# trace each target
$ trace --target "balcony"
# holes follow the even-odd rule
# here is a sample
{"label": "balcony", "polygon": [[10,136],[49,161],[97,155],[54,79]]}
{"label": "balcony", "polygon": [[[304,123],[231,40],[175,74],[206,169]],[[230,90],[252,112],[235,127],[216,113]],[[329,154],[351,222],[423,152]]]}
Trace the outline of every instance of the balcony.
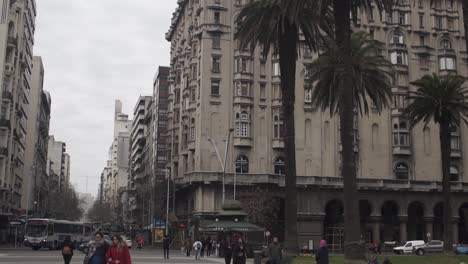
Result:
{"label": "balcony", "polygon": [[284,149],[284,140],[282,139],[273,139],[272,142],[272,148],[275,149]]}
{"label": "balcony", "polygon": [[5,118],[5,117],[1,118],[0,119],[0,128],[8,128],[8,130],[11,126],[11,122],[10,120]]}
{"label": "balcony", "polygon": [[14,67],[12,63],[8,62],[6,63],[5,64],[5,73],[7,76],[11,76],[14,72]]}
{"label": "balcony", "polygon": [[233,145],[237,147],[246,147],[251,148],[253,143],[252,140],[253,142],[252,138],[248,137],[234,137],[233,140]]}
{"label": "balcony", "polygon": [[254,101],[252,97],[246,96],[235,96],[234,99],[234,104],[247,105],[253,105],[254,103]]}
{"label": "balcony", "polygon": [[442,49],[438,49],[439,56],[440,55],[445,55],[456,56],[456,53],[454,49],[444,48],[440,48]]}
{"label": "balcony", "polygon": [[2,99],[7,101],[11,101],[13,98],[13,97],[12,93],[8,91],[4,91],[2,94]]}
{"label": "balcony", "polygon": [[393,146],[393,154],[396,155],[412,155],[412,152],[410,147],[408,146]]}

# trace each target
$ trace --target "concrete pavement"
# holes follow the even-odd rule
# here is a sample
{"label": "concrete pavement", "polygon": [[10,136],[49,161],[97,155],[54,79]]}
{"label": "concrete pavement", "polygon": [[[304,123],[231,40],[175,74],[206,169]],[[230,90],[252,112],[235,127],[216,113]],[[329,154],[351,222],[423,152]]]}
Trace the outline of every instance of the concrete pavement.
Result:
{"label": "concrete pavement", "polygon": [[[189,264],[193,263],[208,264],[213,264],[224,263],[224,259],[214,257],[200,259],[202,260],[197,261],[192,257],[183,256],[179,251],[173,250],[169,260],[164,260],[162,250],[154,249],[145,249],[140,251],[132,248],[131,252],[133,264]],[[60,251],[50,251],[44,250],[34,251],[30,249],[15,250],[7,249],[2,249],[0,252],[0,264],[63,264],[63,260]],[[72,260],[71,264],[81,264],[85,255],[79,252],[76,252]]]}

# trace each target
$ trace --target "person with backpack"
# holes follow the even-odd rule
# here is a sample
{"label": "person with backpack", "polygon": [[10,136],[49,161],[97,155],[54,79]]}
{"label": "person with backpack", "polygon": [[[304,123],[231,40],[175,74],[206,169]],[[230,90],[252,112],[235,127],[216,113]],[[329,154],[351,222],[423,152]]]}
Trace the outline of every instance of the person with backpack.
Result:
{"label": "person with backpack", "polygon": [[106,263],[109,264],[132,264],[129,250],[124,239],[119,235],[117,234],[112,236],[112,245],[109,249],[106,254]]}
{"label": "person with backpack", "polygon": [[200,260],[201,254],[200,256],[202,247],[203,246],[201,241],[197,239],[194,241],[197,241],[193,244],[193,248],[195,252],[195,258],[196,260]]}
{"label": "person with backpack", "polygon": [[66,236],[62,246],[62,255],[64,260],[64,264],[70,264],[71,260],[73,256],[73,251],[75,248],[74,244],[71,241],[71,240],[70,236]]}

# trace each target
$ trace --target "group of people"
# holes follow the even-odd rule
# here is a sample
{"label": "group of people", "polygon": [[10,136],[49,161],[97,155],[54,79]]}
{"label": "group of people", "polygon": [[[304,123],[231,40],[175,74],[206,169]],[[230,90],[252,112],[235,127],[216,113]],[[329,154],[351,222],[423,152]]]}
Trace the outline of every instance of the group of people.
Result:
{"label": "group of people", "polygon": [[199,250],[199,257],[204,257],[205,255],[208,257],[215,253],[217,247],[216,242],[215,240],[211,239],[209,235],[205,240],[203,237],[200,239],[195,239],[195,243],[189,238],[185,240],[185,246],[184,244],[186,255],[187,256],[191,256],[192,249],[196,253],[195,244],[200,247]]}
{"label": "group of people", "polygon": [[[121,236],[117,234],[112,236],[112,242],[110,246],[104,239],[103,233],[99,231],[95,233],[95,239],[89,242],[88,247],[88,251],[86,255],[83,264],[132,264],[131,260],[130,253],[125,240]],[[70,237],[67,237],[64,242],[62,246],[62,254],[65,264],[69,264],[73,256],[74,251],[75,247],[73,242],[71,242]]]}
{"label": "group of people", "polygon": [[[317,264],[329,264],[329,251],[327,246],[327,242],[325,240],[321,240],[320,243],[320,247],[316,253],[315,256]],[[368,264],[379,264],[376,254],[372,254]],[[382,264],[392,264],[388,258],[385,258]]]}

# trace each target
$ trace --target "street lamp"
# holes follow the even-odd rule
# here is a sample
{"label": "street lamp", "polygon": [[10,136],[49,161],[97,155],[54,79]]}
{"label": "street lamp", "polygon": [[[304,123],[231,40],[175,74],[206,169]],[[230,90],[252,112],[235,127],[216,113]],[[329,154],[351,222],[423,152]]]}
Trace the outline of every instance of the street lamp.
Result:
{"label": "street lamp", "polygon": [[212,143],[212,144],[217,155],[218,159],[220,162],[222,170],[222,204],[226,203],[225,202],[225,175],[227,158],[228,150],[230,145],[230,141],[231,133],[235,130],[231,128],[230,130],[229,128],[227,140],[223,140],[225,141],[225,145],[224,162],[222,161],[216,144],[212,138],[207,139]]}
{"label": "street lamp", "polygon": [[34,216],[37,216],[37,206],[38,202],[36,201],[33,202],[34,206]]}

